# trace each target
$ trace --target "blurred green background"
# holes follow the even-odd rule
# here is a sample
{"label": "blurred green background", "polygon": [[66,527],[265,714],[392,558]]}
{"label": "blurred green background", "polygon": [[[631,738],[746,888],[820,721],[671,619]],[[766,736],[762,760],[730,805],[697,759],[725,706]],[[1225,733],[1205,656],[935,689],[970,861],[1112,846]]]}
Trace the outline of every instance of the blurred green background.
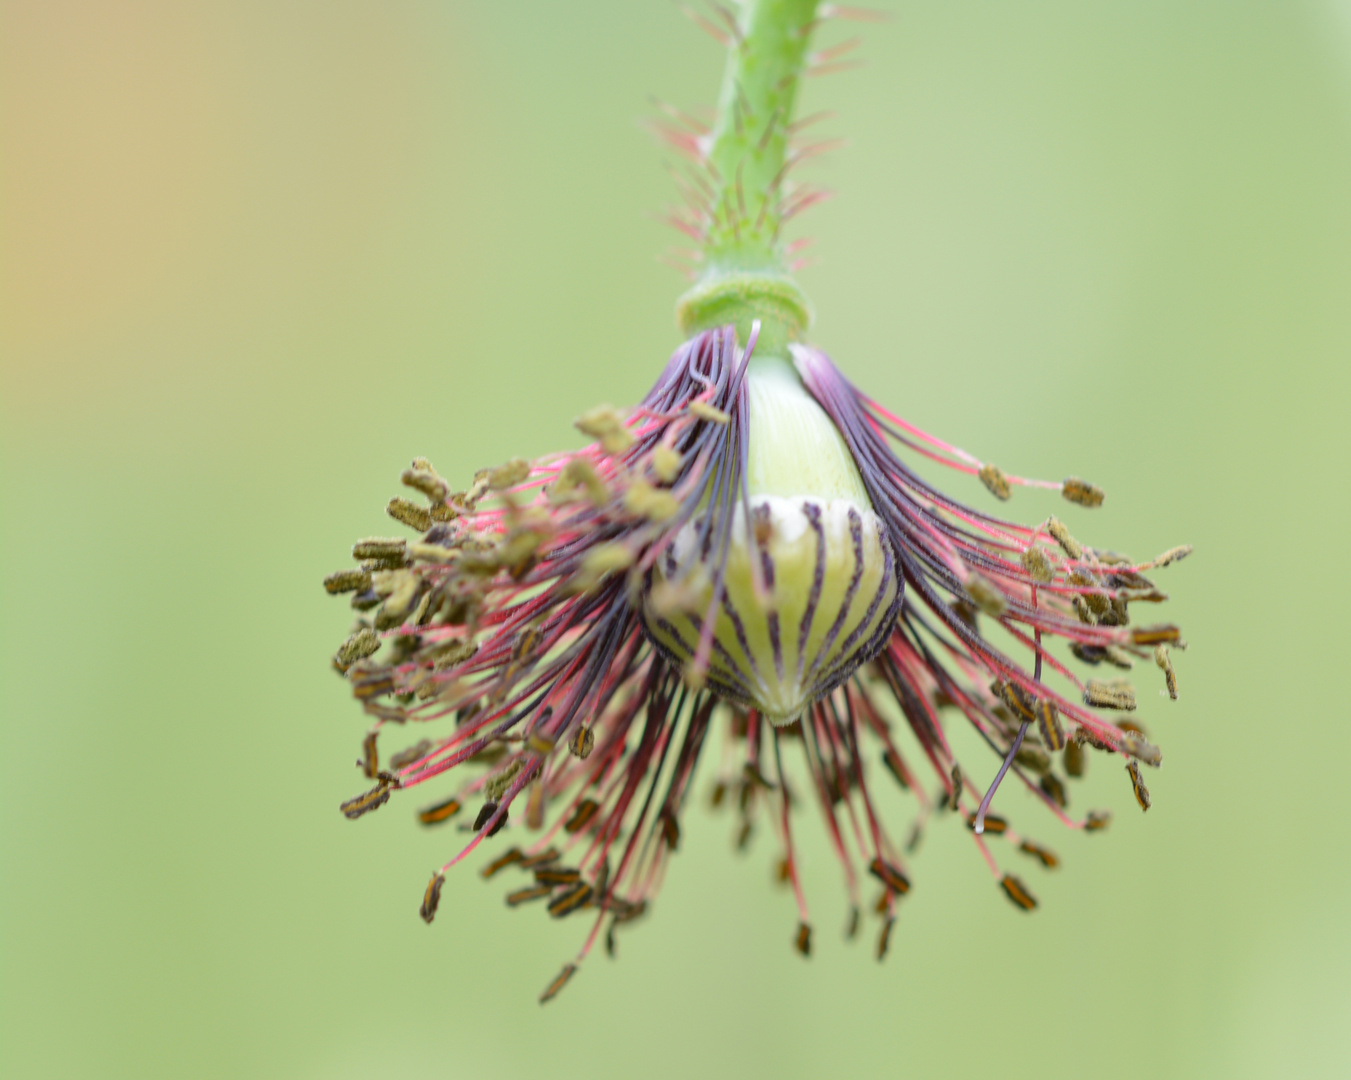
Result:
{"label": "blurred green background", "polygon": [[[409,458],[424,453],[448,476],[578,442],[570,418],[591,405],[639,398],[676,343],[671,306],[683,283],[652,257],[674,239],[646,216],[674,194],[639,126],[650,93],[688,107],[715,97],[721,53],[667,2],[105,3],[0,3],[0,723],[0,1070],[8,1076],[687,1076],[1314,1077],[1351,1075],[1351,846],[1346,833],[1345,544],[1351,311],[1351,9],[1347,2],[892,3],[894,22],[865,29],[865,68],[807,83],[802,113],[831,107],[850,142],[809,174],[843,196],[804,218],[821,263],[801,276],[820,313],[814,337],[858,383],[918,424],[1024,475],[1091,477],[1109,492],[1102,511],[1066,514],[1083,539],[1145,556],[1184,541],[1198,554],[1161,575],[1192,648],[1177,659],[1184,698],[1165,709],[1144,672],[1142,717],[1166,750],[1149,815],[1136,812],[1121,770],[1100,761],[1075,803],[1117,808],[1107,836],[1068,836],[1012,788],[1000,803],[1067,862],[1054,876],[1017,866],[1043,902],[1030,919],[1004,901],[957,823],[931,829],[885,965],[838,938],[846,901],[814,820],[802,832],[818,945],[808,963],[792,952],[792,898],[771,884],[772,844],[735,857],[730,823],[696,808],[653,919],[624,939],[618,963],[596,954],[557,1002],[540,1010],[534,998],[577,946],[583,926],[507,909],[471,868],[449,880],[435,927],[415,916],[425,878],[460,838],[415,828],[408,799],[353,825],[335,808],[363,785],[352,767],[364,721],[326,664],[350,617],[319,585],[357,536],[395,531],[381,510]],[[1024,491],[1013,508],[1030,521],[1065,504]],[[979,485],[956,478],[954,491],[987,505]]]}

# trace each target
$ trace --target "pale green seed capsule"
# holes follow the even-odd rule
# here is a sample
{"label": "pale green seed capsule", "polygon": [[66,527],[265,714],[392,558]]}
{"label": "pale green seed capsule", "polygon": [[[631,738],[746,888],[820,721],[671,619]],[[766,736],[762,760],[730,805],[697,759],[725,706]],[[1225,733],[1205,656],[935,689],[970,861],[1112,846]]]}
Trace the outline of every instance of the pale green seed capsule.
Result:
{"label": "pale green seed capsule", "polygon": [[747,380],[750,421],[747,488],[751,509],[750,521],[740,506],[734,512],[731,543],[724,567],[725,600],[714,613],[713,645],[706,673],[688,668],[697,650],[702,621],[712,599],[713,559],[701,546],[702,514],[684,526],[654,570],[652,585],[644,594],[644,616],[649,632],[661,648],[683,664],[692,680],[702,679],[725,696],[752,705],[776,724],[787,724],[877,650],[892,625],[900,586],[893,552],[856,467],[837,429],[783,360],[753,360]]}

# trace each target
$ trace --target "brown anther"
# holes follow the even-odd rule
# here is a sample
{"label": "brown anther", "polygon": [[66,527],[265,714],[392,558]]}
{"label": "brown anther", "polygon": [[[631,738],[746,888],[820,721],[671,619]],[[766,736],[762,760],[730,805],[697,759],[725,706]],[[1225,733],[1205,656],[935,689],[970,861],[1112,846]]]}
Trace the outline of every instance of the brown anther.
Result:
{"label": "brown anther", "polygon": [[390,517],[412,528],[421,533],[425,533],[431,527],[432,519],[429,510],[409,500],[399,497],[393,497],[387,505],[387,512]]}
{"label": "brown anther", "polygon": [[694,400],[689,403],[687,407],[690,414],[702,420],[721,425],[727,425],[731,420],[729,414],[706,402]]}
{"label": "brown anther", "polygon": [[371,579],[369,572],[358,569],[348,569],[337,571],[326,576],[323,580],[324,587],[329,594],[334,595],[343,593],[364,591],[370,587]]}
{"label": "brown anther", "polygon": [[527,886],[508,893],[505,898],[506,904],[511,907],[515,907],[527,902],[548,897],[553,891],[554,886],[545,884]]}
{"label": "brown anther", "polygon": [[400,478],[404,485],[418,491],[434,504],[444,503],[450,492],[448,484],[429,467],[421,468],[416,467],[419,462],[426,464],[423,459],[417,459],[414,467],[403,471]]}
{"label": "brown anther", "polygon": [[1068,799],[1066,790],[1063,784],[1055,773],[1048,771],[1039,778],[1039,788],[1063,810],[1068,806]]}
{"label": "brown anther", "polygon": [[1131,761],[1125,766],[1129,775],[1135,797],[1142,810],[1147,811],[1151,805],[1151,799],[1148,789],[1144,783],[1139,765],[1135,761]]}
{"label": "brown anther", "polygon": [[1157,767],[1161,764],[1162,756],[1160,748],[1140,735],[1129,732],[1124,732],[1121,747],[1123,752],[1150,766]]}
{"label": "brown anther", "polygon": [[575,868],[560,867],[549,865],[535,869],[534,876],[537,884],[553,887],[576,884],[581,878],[580,871]]}
{"label": "brown anther", "polygon": [[521,868],[529,870],[555,862],[559,858],[560,852],[556,847],[550,847],[533,855],[521,859]]}
{"label": "brown anther", "polygon": [[[483,829],[498,811],[499,805],[496,801],[488,800],[482,805],[474,823],[473,828],[476,832]],[[492,828],[486,835],[490,837],[494,835],[506,825],[507,815],[503,814]]]}
{"label": "brown anther", "polygon": [[882,754],[882,760],[884,765],[902,789],[909,790],[910,786],[906,779],[904,770],[901,760],[895,751],[889,748]]}
{"label": "brown anther", "polygon": [[1022,567],[1035,582],[1046,585],[1054,580],[1054,570],[1050,561],[1044,550],[1039,547],[1032,547],[1025,550],[1020,557]]}
{"label": "brown anther", "polygon": [[1037,901],[1018,878],[1009,874],[1005,874],[1000,883],[1004,892],[1015,905],[1024,910],[1031,911],[1037,907]]}
{"label": "brown anther", "polygon": [[896,921],[894,917],[887,915],[885,919],[879,935],[876,953],[876,957],[879,962],[884,959],[887,954],[893,928]]}
{"label": "brown anther", "polygon": [[[1007,829],[1007,821],[998,815],[986,814],[984,821],[984,832],[995,835],[1004,833]],[[977,813],[971,812],[967,818],[968,828],[975,831]]]}
{"label": "brown anther", "polygon": [[1069,501],[1087,507],[1098,507],[1104,502],[1104,491],[1095,485],[1081,479],[1072,477],[1065,480],[1062,487],[1062,495]]}
{"label": "brown anther", "polygon": [[1168,693],[1172,700],[1177,700],[1179,696],[1176,676],[1171,661],[1167,645],[1159,644],[1154,653],[1154,658],[1157,665],[1164,672]]}
{"label": "brown anther", "polygon": [[1064,748],[1063,763],[1067,775],[1074,778],[1081,778],[1085,774],[1087,757],[1081,743],[1076,740],[1072,740]]}
{"label": "brown anther", "polygon": [[1086,599],[1083,595],[1075,595],[1071,602],[1076,614],[1080,621],[1088,625],[1097,625],[1098,621],[1097,615],[1093,611]]}
{"label": "brown anther", "polygon": [[869,872],[891,891],[898,894],[906,894],[910,888],[910,881],[900,869],[876,856],[869,865]]}
{"label": "brown anther", "polygon": [[847,940],[851,940],[856,937],[861,925],[861,913],[858,907],[851,905],[844,935]]}
{"label": "brown anther", "polygon": [[581,801],[564,825],[565,831],[574,834],[585,829],[599,810],[599,805],[595,800],[587,798]]}
{"label": "brown anther", "polygon": [[348,638],[339,648],[334,658],[335,662],[344,671],[357,661],[370,656],[379,650],[381,641],[377,634],[369,627],[363,627]]}
{"label": "brown anther", "polygon": [[541,778],[537,777],[529,786],[527,797],[525,823],[527,828],[537,831],[543,828],[545,817],[545,787]]}
{"label": "brown anther", "polygon": [[595,738],[593,729],[585,724],[580,724],[568,744],[570,752],[579,759],[586,759],[591,752],[594,745]]}
{"label": "brown anther", "polygon": [[1124,649],[1110,644],[1103,649],[1103,658],[1113,665],[1124,670],[1131,670],[1134,666],[1134,659]]}
{"label": "brown anther", "polygon": [[1149,627],[1140,627],[1132,631],[1132,640],[1135,645],[1144,646],[1163,644],[1177,644],[1180,640],[1180,631],[1176,626],[1168,625],[1160,625]]}
{"label": "brown anther", "polygon": [[453,797],[418,811],[418,819],[421,824],[426,825],[439,824],[448,820],[459,812],[462,807],[461,801]]}
{"label": "brown anther", "polygon": [[979,572],[973,571],[968,574],[964,587],[967,595],[977,608],[992,618],[1000,618],[1008,604],[1004,595],[992,581]]}
{"label": "brown anther", "polygon": [[1155,569],[1162,568],[1186,558],[1194,550],[1192,545],[1181,545],[1168,550],[1148,563],[1141,569]]}
{"label": "brown anther", "polygon": [[353,673],[351,677],[353,694],[356,699],[364,701],[392,692],[395,687],[394,674],[387,669],[375,668]]}
{"label": "brown anther", "polygon": [[579,881],[555,897],[548,905],[549,914],[555,918],[563,918],[577,910],[589,902],[593,894],[593,889],[587,882]]}
{"label": "brown anther", "polygon": [[1085,705],[1129,711],[1133,711],[1137,705],[1133,687],[1122,681],[1114,680],[1107,682],[1090,678],[1085,685],[1083,700]]}
{"label": "brown anther", "polygon": [[1032,772],[1039,774],[1046,772],[1051,766],[1051,758],[1044,748],[1025,739],[1015,756],[1016,763]]}
{"label": "brown anther", "polygon": [[804,957],[810,957],[811,953],[811,927],[806,923],[799,923],[796,932],[794,940],[794,945],[797,951]]}
{"label": "brown anther", "polygon": [[377,743],[378,735],[377,731],[371,731],[366,736],[363,743],[363,757],[361,763],[366,778],[375,779],[379,772],[379,767]]}
{"label": "brown anther", "polygon": [[678,820],[673,812],[668,809],[660,815],[660,826],[662,830],[664,840],[669,850],[674,851],[678,850],[680,837],[680,828]]}
{"label": "brown anther", "polygon": [[538,732],[532,732],[526,739],[526,746],[528,750],[541,755],[547,755],[553,751],[556,745],[554,740]]}
{"label": "brown anther", "polygon": [[979,469],[978,477],[992,494],[1002,501],[1006,501],[1010,498],[1011,490],[1007,477],[998,467],[991,463],[987,463]]}
{"label": "brown anther", "polygon": [[360,592],[354,594],[351,600],[351,607],[360,612],[368,611],[379,606],[382,599],[372,590],[368,588]]}
{"label": "brown anther", "polygon": [[1089,811],[1084,822],[1084,831],[1093,832],[1105,830],[1111,822],[1112,816],[1110,811]]}
{"label": "brown anther", "polygon": [[1096,666],[1106,659],[1105,647],[1088,645],[1076,641],[1070,643],[1070,652],[1081,661],[1092,666]]}
{"label": "brown anther", "polygon": [[1035,703],[1031,697],[1019,687],[1013,684],[997,680],[989,688],[1009,707],[1018,723],[1031,722],[1035,719],[1033,709]]}
{"label": "brown anther", "polygon": [[603,449],[611,455],[621,454],[633,444],[634,440],[618,412],[612,406],[604,405],[588,411],[574,421],[574,426],[583,433],[599,441]]}
{"label": "brown anther", "polygon": [[1052,752],[1060,751],[1066,743],[1063,727],[1060,723],[1058,709],[1054,701],[1049,699],[1039,699],[1035,704],[1035,712],[1039,730],[1042,740],[1047,749]]}
{"label": "brown anther", "polygon": [[955,811],[958,809],[963,788],[963,775],[959,764],[954,764],[951,771],[950,777],[952,786],[951,788],[949,804],[951,809]]}
{"label": "brown anther", "polygon": [[560,973],[549,985],[542,994],[539,1000],[541,1004],[545,1003],[553,999],[564,987],[578,969],[576,964],[570,963],[565,965]]}
{"label": "brown anther", "polygon": [[1032,841],[1024,839],[1019,846],[1019,850],[1039,860],[1046,869],[1055,869],[1059,864],[1059,858],[1050,850]]}
{"label": "brown anther", "polygon": [[444,875],[438,872],[431,879],[425,891],[419,914],[426,923],[431,924],[434,918],[440,899],[441,890],[445,880]]}
{"label": "brown anther", "polygon": [[340,804],[340,809],[347,818],[353,820],[381,806],[388,801],[392,785],[382,781],[378,786],[362,794]]}
{"label": "brown anther", "polygon": [[424,738],[415,744],[400,751],[391,756],[388,763],[391,770],[398,771],[414,763],[426,755],[432,747],[432,741]]}
{"label": "brown anther", "polygon": [[370,537],[359,541],[353,546],[352,553],[355,559],[395,559],[402,560],[406,551],[406,540],[402,538],[390,538]]}
{"label": "brown anther", "polygon": [[1048,519],[1047,530],[1060,546],[1062,550],[1069,558],[1076,560],[1083,558],[1083,547],[1069,532],[1065,524],[1053,516]]}

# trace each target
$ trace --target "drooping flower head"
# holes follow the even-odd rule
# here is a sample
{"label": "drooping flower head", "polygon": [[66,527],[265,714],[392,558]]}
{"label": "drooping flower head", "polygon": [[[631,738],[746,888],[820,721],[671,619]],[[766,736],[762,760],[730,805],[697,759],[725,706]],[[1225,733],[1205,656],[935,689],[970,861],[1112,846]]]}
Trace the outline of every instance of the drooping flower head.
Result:
{"label": "drooping flower head", "polygon": [[[792,832],[814,800],[842,869],[856,932],[870,881],[880,925],[876,952],[886,954],[899,901],[912,887],[907,859],[934,812],[960,814],[1001,889],[1020,909],[1036,908],[1033,894],[986,837],[1049,869],[1057,856],[989,810],[997,788],[1010,773],[1069,828],[1101,830],[1106,814],[1069,817],[1066,779],[1083,775],[1086,748],[1121,756],[1140,807],[1150,806],[1140,767],[1162,759],[1137,722],[1107,719],[1136,708],[1129,682],[1076,675],[1081,666],[1125,668],[1152,656],[1172,697],[1178,694],[1168,646],[1181,644],[1174,626],[1134,624],[1132,605],[1165,599],[1146,574],[1186,555],[1184,547],[1142,564],[1080,543],[1054,515],[1027,527],[977,511],[922,479],[906,461],[924,457],[979,480],[1001,500],[1017,486],[1050,489],[1085,507],[1102,503],[1102,491],[1077,478],[1053,484],[1017,478],[921,431],[857,391],[822,352],[803,343],[807,307],[786,277],[741,270],[752,212],[729,202],[702,226],[736,242],[707,245],[721,260],[681,302],[688,335],[642,403],[625,413],[603,406],[576,421],[593,442],[578,451],[486,469],[458,492],[420,458],[401,477],[422,499],[393,498],[387,511],[418,537],[362,539],[352,550],[360,565],[325,579],[330,593],[352,593],[358,621],[333,660],[371,720],[360,764],[374,786],[341,806],[354,819],[426,784],[417,815],[425,827],[460,821],[468,834],[427,883],[420,914],[431,923],[450,870],[487,841],[492,848],[482,876],[515,875],[505,900],[591,920],[578,953],[542,995],[551,999],[601,937],[612,954],[617,932],[649,911],[679,838],[701,759],[713,757],[712,802],[735,807],[739,847],[768,824],[798,904],[795,946],[807,955],[813,943]],[[734,58],[791,38],[799,67],[809,20],[777,27],[769,4],[749,5]],[[992,751],[989,761],[959,763],[946,727],[961,717]],[[908,822],[888,822],[875,803],[876,784],[897,782],[917,806]],[[771,134],[791,115],[791,93],[776,119],[761,101]],[[747,147],[774,143],[728,127]],[[757,115],[737,97],[738,128]],[[781,81],[761,73],[760,82],[782,97]],[[810,18],[816,4],[785,5]],[[991,762],[993,783],[975,783]]]}

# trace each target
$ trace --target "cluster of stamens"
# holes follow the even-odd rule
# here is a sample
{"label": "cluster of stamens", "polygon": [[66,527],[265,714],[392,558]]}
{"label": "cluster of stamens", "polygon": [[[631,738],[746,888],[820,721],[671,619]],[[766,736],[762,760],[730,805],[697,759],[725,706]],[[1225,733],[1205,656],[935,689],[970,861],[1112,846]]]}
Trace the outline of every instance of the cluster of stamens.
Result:
{"label": "cluster of stamens", "polygon": [[[894,444],[977,477],[1001,500],[1019,486],[1054,488],[1080,506],[1101,504],[1102,491],[1075,478],[1056,485],[1013,477],[925,434],[859,394],[820,352],[795,346],[791,354],[804,404],[789,420],[831,433],[811,453],[841,455],[845,465],[793,492],[772,469],[774,417],[750,403],[778,392],[750,367],[755,335],[742,350],[728,327],[698,335],[678,351],[643,404],[625,414],[601,407],[577,421],[594,442],[579,451],[483,471],[459,493],[420,458],[401,477],[420,500],[397,496],[386,509],[417,538],[368,538],[352,548],[358,566],[328,576],[328,592],[351,594],[357,621],[332,660],[370,719],[359,764],[374,786],[341,806],[352,819],[385,804],[395,792],[451,776],[453,786],[418,809],[421,824],[440,828],[475,806],[464,847],[431,876],[420,912],[431,923],[449,869],[503,829],[509,846],[483,868],[483,876],[525,872],[529,879],[506,894],[509,907],[539,902],[555,919],[590,911],[595,920],[580,952],[543,995],[553,997],[602,934],[613,955],[616,930],[647,913],[681,835],[680,822],[706,742],[722,745],[711,802],[735,809],[739,848],[767,821],[781,848],[780,872],[798,899],[797,949],[810,953],[812,935],[792,829],[800,775],[819,805],[850,896],[849,936],[869,909],[881,917],[877,954],[886,954],[900,899],[911,889],[907,861],[935,812],[961,815],[1005,895],[1024,911],[1037,907],[1031,890],[993,856],[986,839],[995,835],[1047,870],[1060,860],[989,809],[999,782],[1012,774],[1070,828],[1100,831],[1107,814],[1070,818],[1067,780],[1083,776],[1088,749],[1122,755],[1139,806],[1151,805],[1140,766],[1158,767],[1162,754],[1131,717],[1113,724],[1099,710],[1133,713],[1136,693],[1122,678],[1079,678],[1046,645],[1058,636],[1081,664],[1125,669],[1153,656],[1174,699],[1178,689],[1168,647],[1182,645],[1174,626],[1134,626],[1129,606],[1166,599],[1146,575],[1186,555],[1182,547],[1143,564],[1081,544],[1055,516],[1028,528],[965,507],[919,478],[897,455]],[[960,764],[946,734],[944,712],[965,717],[1001,763],[991,785],[976,787],[977,768]],[[878,766],[919,803],[904,841],[894,840],[873,797]],[[986,636],[984,618],[1033,655],[1029,671]],[[906,742],[928,761],[937,786],[927,791]],[[398,732],[402,746],[385,757],[384,741]],[[871,879],[880,892],[866,904],[861,889]]]}

